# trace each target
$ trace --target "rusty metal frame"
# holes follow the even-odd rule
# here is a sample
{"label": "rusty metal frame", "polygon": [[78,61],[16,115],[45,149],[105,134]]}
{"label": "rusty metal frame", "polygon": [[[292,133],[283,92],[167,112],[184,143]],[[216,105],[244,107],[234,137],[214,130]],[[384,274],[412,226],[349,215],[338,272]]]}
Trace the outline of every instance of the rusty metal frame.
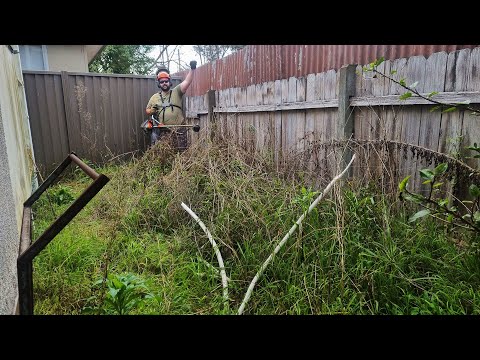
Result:
{"label": "rusty metal frame", "polygon": [[[80,159],[77,156],[73,151],[65,159],[48,177],[41,185],[24,203],[19,256],[17,260],[18,287],[19,295],[19,311],[20,315],[33,315],[34,308],[33,291],[33,260],[50,242],[81,210],[106,184],[110,180],[107,176],[97,173]],[[67,167],[72,161],[80,167],[94,181],[65,211],[50,227],[43,232],[36,241],[32,243],[31,234],[31,216],[32,212],[31,208],[34,203],[47,188],[52,185],[56,179]]]}

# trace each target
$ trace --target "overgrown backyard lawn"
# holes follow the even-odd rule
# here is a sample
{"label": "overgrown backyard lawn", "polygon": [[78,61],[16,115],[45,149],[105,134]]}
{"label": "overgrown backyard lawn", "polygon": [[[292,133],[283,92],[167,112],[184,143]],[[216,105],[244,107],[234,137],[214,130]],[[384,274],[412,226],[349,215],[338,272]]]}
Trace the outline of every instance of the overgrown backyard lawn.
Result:
{"label": "overgrown backyard lawn", "polygon": [[[175,154],[160,143],[126,165],[113,165],[96,168],[97,172],[107,175],[111,180],[50,244],[34,260],[34,314],[236,314],[252,279],[279,242],[323,188],[310,188],[301,177],[274,171],[270,158],[252,157],[238,148],[219,142],[198,144],[182,154]],[[426,216],[417,222],[407,222],[413,210],[405,208],[395,197],[378,193],[375,186],[361,186],[343,179],[334,188],[305,219],[260,277],[245,308],[246,314],[480,314],[480,257],[477,245],[478,238],[471,234],[448,231],[443,225]],[[61,180],[47,191],[34,205],[34,239],[38,237],[91,182],[81,171]],[[210,231],[222,255],[228,280],[228,302],[224,301],[222,284],[217,258],[205,232],[181,206],[182,202],[190,207]]]}

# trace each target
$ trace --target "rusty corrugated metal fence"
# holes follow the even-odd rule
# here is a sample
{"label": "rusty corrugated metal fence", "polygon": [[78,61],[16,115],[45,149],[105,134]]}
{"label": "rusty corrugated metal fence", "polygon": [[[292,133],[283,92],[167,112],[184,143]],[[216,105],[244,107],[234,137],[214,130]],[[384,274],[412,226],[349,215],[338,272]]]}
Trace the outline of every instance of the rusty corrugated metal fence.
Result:
{"label": "rusty corrugated metal fence", "polygon": [[[146,119],[145,108],[150,97],[158,90],[154,77],[150,76],[39,71],[23,71],[35,158],[41,174],[47,174],[63,161],[65,154],[74,151],[82,158],[86,158],[99,164],[115,156],[145,150],[149,140],[140,127],[141,123]],[[180,77],[172,78],[174,85],[180,83]]]}
{"label": "rusty corrugated metal fence", "polygon": [[[196,71],[196,78],[187,92],[187,96],[196,96],[205,94],[209,90],[218,90],[237,87],[242,87],[292,77],[299,77],[314,73],[321,73],[330,70],[338,70],[342,65],[351,64],[367,64],[382,56],[387,60],[391,60],[419,55],[429,56],[434,53],[443,51],[450,52],[467,48],[473,48],[479,45],[249,45],[235,53],[213,62],[198,67]],[[186,73],[182,72],[175,74],[183,77]]]}

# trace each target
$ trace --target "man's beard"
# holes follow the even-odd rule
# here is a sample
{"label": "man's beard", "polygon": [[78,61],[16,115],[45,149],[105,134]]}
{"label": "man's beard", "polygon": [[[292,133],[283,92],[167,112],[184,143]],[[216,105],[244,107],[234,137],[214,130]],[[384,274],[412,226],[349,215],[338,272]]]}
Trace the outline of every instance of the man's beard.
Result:
{"label": "man's beard", "polygon": [[161,91],[167,92],[169,91],[171,86],[168,84],[165,88],[164,86],[166,85],[162,85],[161,89],[163,90]]}

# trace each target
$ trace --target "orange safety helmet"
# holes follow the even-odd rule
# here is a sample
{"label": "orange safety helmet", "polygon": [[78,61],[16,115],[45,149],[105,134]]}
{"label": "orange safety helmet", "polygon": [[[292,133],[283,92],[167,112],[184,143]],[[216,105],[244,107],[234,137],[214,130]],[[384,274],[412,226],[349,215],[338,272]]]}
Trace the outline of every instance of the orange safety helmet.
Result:
{"label": "orange safety helmet", "polygon": [[164,71],[160,71],[157,75],[157,80],[160,80],[162,78],[166,78],[170,79],[170,75],[166,72]]}

